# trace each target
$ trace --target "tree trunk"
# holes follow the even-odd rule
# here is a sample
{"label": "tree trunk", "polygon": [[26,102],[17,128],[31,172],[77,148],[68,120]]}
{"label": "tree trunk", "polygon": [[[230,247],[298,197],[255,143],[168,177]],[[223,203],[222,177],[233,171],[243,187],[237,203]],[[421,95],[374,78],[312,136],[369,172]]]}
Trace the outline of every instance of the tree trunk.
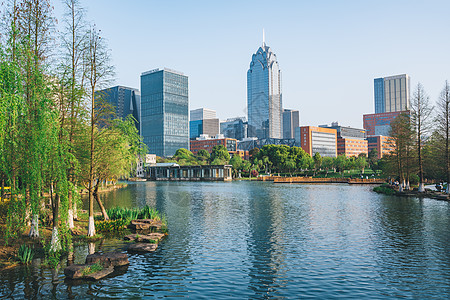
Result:
{"label": "tree trunk", "polygon": [[68,194],[68,225],[69,229],[73,229],[74,227],[73,209],[72,207],[74,205],[72,204],[73,200],[72,190],[70,189],[69,189]]}
{"label": "tree trunk", "polygon": [[0,200],[4,201],[5,199],[4,194],[5,196],[4,189],[5,185],[4,184],[4,178],[2,175],[1,185],[1,189],[0,198],[1,198]]}
{"label": "tree trunk", "polygon": [[58,233],[59,219],[59,215],[60,197],[58,191],[55,196],[56,197],[52,197],[52,202],[53,222],[53,226],[51,244],[50,250],[54,252],[61,250],[61,246]]}
{"label": "tree trunk", "polygon": [[101,210],[104,220],[109,220],[109,218],[107,214],[106,210],[99,197],[98,191],[99,185],[99,181],[97,181],[94,192],[94,196]]}

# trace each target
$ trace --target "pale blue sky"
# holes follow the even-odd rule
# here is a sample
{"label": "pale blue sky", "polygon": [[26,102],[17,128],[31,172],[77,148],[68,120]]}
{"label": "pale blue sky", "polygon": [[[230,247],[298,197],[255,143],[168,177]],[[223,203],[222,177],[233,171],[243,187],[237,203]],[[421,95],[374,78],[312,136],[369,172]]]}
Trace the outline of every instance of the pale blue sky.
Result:
{"label": "pale blue sky", "polygon": [[[373,96],[373,78],[408,73],[411,77],[411,90],[419,81],[423,84],[432,101],[436,100],[446,79],[450,79],[450,1],[361,1],[225,1],[81,0],[88,11],[88,19],[94,21],[107,39],[112,52],[113,63],[116,67],[116,84],[140,88],[140,73],[159,67],[166,67],[183,72],[189,76],[189,91],[190,109],[204,107],[216,110],[220,119],[246,115],[246,75],[252,55],[262,43],[262,28],[266,33],[266,42],[276,54],[282,71],[283,107],[300,110],[300,124],[305,125],[317,125],[339,121],[342,125],[362,127],[362,113],[374,113]],[[61,3],[55,3],[57,18],[60,13]]]}

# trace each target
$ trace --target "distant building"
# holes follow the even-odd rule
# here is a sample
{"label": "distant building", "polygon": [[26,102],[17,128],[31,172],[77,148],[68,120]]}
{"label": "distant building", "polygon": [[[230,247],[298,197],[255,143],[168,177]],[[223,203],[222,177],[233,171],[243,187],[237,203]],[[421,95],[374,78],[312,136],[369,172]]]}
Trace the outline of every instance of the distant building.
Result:
{"label": "distant building", "polygon": [[331,126],[327,125],[322,125],[318,127],[337,129],[337,154],[340,155],[342,154],[348,157],[353,156],[358,156],[359,154],[363,154],[368,155],[368,143],[365,139],[365,130],[363,129],[348,127],[341,126],[338,122],[332,122]]}
{"label": "distant building", "polygon": [[223,145],[227,150],[230,154],[232,154],[236,153],[237,149],[237,141],[236,139],[224,138],[214,138],[200,137],[199,139],[193,140],[190,141],[190,151],[195,155],[197,154],[199,150],[203,149],[211,153],[214,146],[219,145]]}
{"label": "distant building", "polygon": [[140,121],[141,117],[141,95],[138,89],[121,86],[117,86],[105,89],[96,92],[95,99],[101,98],[110,104],[115,108],[115,113],[117,117],[124,119],[129,115],[132,115],[136,121],[135,125],[137,130],[140,135],[141,131]]}
{"label": "distant building", "polygon": [[408,110],[410,109],[410,77],[406,74],[374,79],[374,92],[375,112],[376,114],[380,113],[397,112]]}
{"label": "distant building", "polygon": [[178,148],[189,148],[189,123],[188,119],[189,115],[188,102],[188,77],[180,72],[165,68],[152,70],[141,74],[141,107],[142,105],[141,120],[142,136],[150,152],[162,157],[173,156]]}
{"label": "distant building", "polygon": [[401,111],[397,112],[390,112],[374,114],[363,114],[363,126],[366,131],[366,136],[372,136],[376,135],[389,136],[390,134],[390,124],[399,114],[404,113],[410,114],[410,111]]}
{"label": "distant building", "polygon": [[295,128],[300,126],[299,125],[299,110],[284,109],[283,114],[283,138],[286,139],[293,139],[295,134]]}
{"label": "distant building", "polygon": [[233,155],[238,155],[244,160],[249,160],[250,158],[249,151],[243,150],[237,150],[235,154]]}
{"label": "distant building", "polygon": [[207,119],[190,121],[189,123],[190,131],[190,139],[195,139],[201,136],[202,135],[215,136],[220,133],[219,132],[219,119],[215,118],[217,119]]}
{"label": "distant building", "polygon": [[270,47],[266,46],[264,38],[263,39],[263,44],[252,57],[249,69],[247,73],[247,83],[248,131],[248,136],[260,139],[276,138],[280,140],[283,136],[282,125],[282,102],[281,79],[281,73],[276,56],[272,51]]}
{"label": "distant building", "polygon": [[304,151],[312,156],[316,153],[318,153],[322,156],[335,157],[337,156],[337,129],[319,127],[309,126],[302,126],[297,129],[297,136],[300,140],[300,146]]}
{"label": "distant building", "polygon": [[368,150],[369,152],[376,148],[378,155],[378,159],[381,159],[383,156],[388,155],[393,151],[395,150],[395,141],[393,137],[387,136],[383,136],[377,135],[379,136],[371,136],[367,138],[368,144]]}
{"label": "distant building", "polygon": [[248,123],[246,122],[246,118],[244,117],[238,117],[234,118],[231,118],[226,121],[221,122],[220,125],[220,133],[224,135],[225,137],[229,138],[233,138],[238,140],[242,140],[246,138],[247,138]]}
{"label": "distant building", "polygon": [[214,110],[203,108],[198,108],[200,109],[191,110],[190,113],[190,121],[193,121],[207,119],[216,119],[216,111]]}

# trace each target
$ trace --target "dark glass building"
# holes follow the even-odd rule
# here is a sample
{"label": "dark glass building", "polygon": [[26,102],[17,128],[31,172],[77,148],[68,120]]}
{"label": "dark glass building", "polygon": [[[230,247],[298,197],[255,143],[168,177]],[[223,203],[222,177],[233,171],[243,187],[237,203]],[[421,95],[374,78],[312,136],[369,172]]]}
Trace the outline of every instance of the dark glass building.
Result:
{"label": "dark glass building", "polygon": [[282,123],[282,112],[281,71],[280,71],[276,56],[263,40],[263,44],[252,57],[249,69],[247,73],[248,115],[248,137],[256,137],[260,139],[275,138],[279,139],[283,138]]}
{"label": "dark glass building", "polygon": [[173,156],[178,148],[183,148],[189,149],[189,123],[188,119],[189,115],[188,98],[188,77],[180,72],[165,68],[152,70],[141,74],[141,125],[144,142],[149,147],[149,153],[164,157]]}
{"label": "dark glass building", "polygon": [[286,139],[293,139],[295,135],[295,128],[299,127],[299,110],[284,109],[283,114],[283,138]]}
{"label": "dark glass building", "polygon": [[132,115],[136,121],[135,125],[139,133],[141,133],[140,123],[141,115],[141,95],[138,89],[131,88],[122,86],[116,86],[96,92],[96,96],[97,100],[100,96],[104,100],[111,104],[115,109],[116,117],[124,119],[129,115]]}

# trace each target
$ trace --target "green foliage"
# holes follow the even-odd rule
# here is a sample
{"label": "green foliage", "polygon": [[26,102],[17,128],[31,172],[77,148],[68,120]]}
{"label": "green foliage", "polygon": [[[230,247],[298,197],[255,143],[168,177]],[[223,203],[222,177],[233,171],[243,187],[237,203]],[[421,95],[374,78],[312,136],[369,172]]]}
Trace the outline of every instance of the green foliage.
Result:
{"label": "green foliage", "polygon": [[17,258],[23,264],[28,264],[33,258],[34,254],[33,250],[29,247],[23,244],[19,247]]}
{"label": "green foliage", "polygon": [[388,184],[383,184],[383,185],[372,188],[374,189],[372,190],[378,193],[389,195],[393,195],[397,192],[393,189],[393,187]]}
{"label": "green foliage", "polygon": [[217,145],[213,147],[212,152],[210,158],[212,166],[213,165],[218,165],[225,164],[230,160],[230,156],[226,148],[222,145]]}
{"label": "green foliage", "polygon": [[131,220],[138,219],[152,219],[161,220],[160,214],[157,210],[146,205],[142,208],[131,208],[115,207],[107,210],[108,217],[112,220],[125,220],[129,223]]}
{"label": "green foliage", "polygon": [[60,262],[61,260],[61,252],[59,251],[48,251],[46,254],[47,265],[52,269],[55,269]]}
{"label": "green foliage", "polygon": [[419,176],[416,174],[410,174],[409,179],[411,185],[415,185],[419,184],[419,180],[420,180]]}
{"label": "green foliage", "polygon": [[84,276],[98,272],[103,270],[105,268],[99,263],[95,263],[86,267],[82,270],[82,275]]}
{"label": "green foliage", "polygon": [[102,232],[117,232],[122,230],[125,229],[129,222],[127,219],[114,219],[116,220],[96,221],[95,222],[95,226],[97,231]]}

